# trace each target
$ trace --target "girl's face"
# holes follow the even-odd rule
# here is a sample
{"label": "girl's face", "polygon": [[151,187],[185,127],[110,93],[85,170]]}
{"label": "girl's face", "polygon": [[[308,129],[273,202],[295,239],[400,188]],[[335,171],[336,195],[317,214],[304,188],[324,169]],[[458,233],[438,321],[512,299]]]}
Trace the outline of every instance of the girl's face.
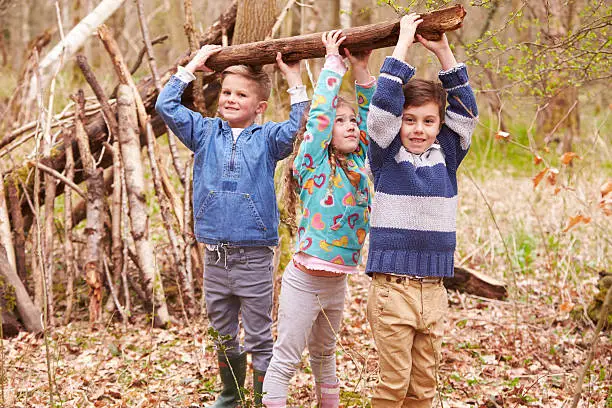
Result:
{"label": "girl's face", "polygon": [[359,145],[359,128],[354,110],[349,105],[341,104],[336,110],[336,115],[332,130],[332,138],[331,143],[336,150],[342,153],[351,153],[355,151]]}

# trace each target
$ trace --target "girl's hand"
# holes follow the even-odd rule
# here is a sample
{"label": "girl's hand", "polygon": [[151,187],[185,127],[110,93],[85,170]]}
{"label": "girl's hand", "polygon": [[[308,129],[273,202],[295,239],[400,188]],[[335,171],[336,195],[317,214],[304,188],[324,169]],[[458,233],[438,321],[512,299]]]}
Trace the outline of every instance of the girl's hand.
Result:
{"label": "girl's hand", "polygon": [[187,64],[186,69],[193,73],[200,70],[206,72],[212,72],[213,70],[209,68],[205,65],[209,57],[219,52],[223,47],[219,45],[204,45],[196,54],[191,61]]}
{"label": "girl's hand", "polygon": [[322,34],[322,41],[326,48],[326,55],[339,55],[339,48],[342,43],[346,40],[346,36],[342,36],[342,30],[334,30]]}
{"label": "girl's hand", "polygon": [[302,85],[301,72],[301,68],[300,61],[293,62],[289,63],[285,63],[282,59],[282,54],[279,52],[277,52],[276,59],[277,65],[279,69],[287,81],[290,89],[298,85]]}
{"label": "girl's hand", "polygon": [[352,53],[347,49],[345,47],[345,55],[351,64],[352,68],[363,68],[367,69],[370,56],[371,56],[372,50],[360,51]]}
{"label": "girl's hand", "polygon": [[365,84],[371,80],[371,76],[368,68],[368,64],[369,60],[372,50],[361,51],[352,53],[347,49],[345,47],[345,55],[350,62],[353,70],[353,76],[355,80],[358,84]]}

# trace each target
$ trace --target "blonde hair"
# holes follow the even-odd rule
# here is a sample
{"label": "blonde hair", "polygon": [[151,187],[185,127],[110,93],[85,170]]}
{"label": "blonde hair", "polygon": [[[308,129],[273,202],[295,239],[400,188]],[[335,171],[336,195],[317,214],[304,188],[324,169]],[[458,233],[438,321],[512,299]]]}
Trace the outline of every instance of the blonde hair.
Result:
{"label": "blonde hair", "polygon": [[221,82],[229,75],[239,75],[254,82],[257,87],[257,92],[260,100],[265,101],[269,99],[271,93],[272,83],[268,74],[262,70],[262,67],[246,65],[233,65],[224,70],[221,75]]}

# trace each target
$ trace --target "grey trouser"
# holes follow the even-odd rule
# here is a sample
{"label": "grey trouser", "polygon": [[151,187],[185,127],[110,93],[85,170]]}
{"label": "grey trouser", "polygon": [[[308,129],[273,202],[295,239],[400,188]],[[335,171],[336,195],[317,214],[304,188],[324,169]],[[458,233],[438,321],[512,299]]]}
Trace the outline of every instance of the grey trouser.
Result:
{"label": "grey trouser", "polygon": [[[271,331],[271,313],[273,297],[273,251],[267,247],[228,247],[219,245],[215,250],[206,249],[206,267],[204,279],[205,299],[210,325],[222,336],[230,336],[229,340],[222,342],[228,356],[237,357],[243,350],[252,354],[252,363],[255,370],[266,371],[272,355],[273,341]],[[245,334],[244,348],[239,345],[239,315],[240,313]]]}
{"label": "grey trouser", "polygon": [[317,383],[337,384],[336,369],[336,337],[341,325],[346,289],[346,275],[342,274],[335,277],[318,277],[309,275],[299,270],[290,262],[284,271],[279,302],[278,335],[273,351],[273,357],[265,377],[263,388],[266,399],[281,399],[287,397],[289,383],[301,361],[302,353],[307,345],[309,350],[311,369]]}

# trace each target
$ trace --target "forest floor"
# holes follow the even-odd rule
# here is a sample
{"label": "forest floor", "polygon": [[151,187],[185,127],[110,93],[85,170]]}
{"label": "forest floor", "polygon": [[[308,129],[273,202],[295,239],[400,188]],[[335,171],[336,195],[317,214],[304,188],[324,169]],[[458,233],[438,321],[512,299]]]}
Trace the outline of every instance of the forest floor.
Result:
{"label": "forest floor", "polygon": [[[569,407],[577,375],[589,350],[592,330],[583,322],[576,322],[566,313],[560,315],[549,305],[532,298],[527,302],[493,301],[453,292],[450,297],[449,329],[445,340],[439,392],[444,407]],[[204,324],[193,324],[187,328],[147,329],[143,321],[137,327],[114,324],[92,333],[84,322],[53,330],[49,346],[54,376],[54,399],[59,407],[183,407],[200,406],[213,399],[217,388],[215,355]],[[341,333],[338,353],[338,370],[342,386],[342,406],[369,406],[368,397],[376,380],[377,358],[365,312],[369,279],[364,275],[351,279],[351,297],[347,301],[345,323]],[[49,385],[43,339],[25,334],[4,343],[6,379],[3,390],[4,406],[27,407],[49,407]],[[607,335],[602,333],[590,372],[584,385],[581,407],[609,407],[611,403],[609,393],[611,388],[612,346]],[[290,387],[293,404],[306,407],[314,405],[313,381],[308,369],[306,354],[302,366]]]}
{"label": "forest floor", "polygon": [[[577,379],[589,352],[595,326],[582,312],[595,293],[599,270],[609,268],[609,241],[601,229],[610,223],[597,209],[599,187],[604,176],[595,172],[588,178],[594,182],[555,195],[550,186],[534,191],[530,178],[510,178],[491,171],[483,181],[461,180],[463,195],[460,202],[457,263],[505,280],[509,288],[509,298],[502,302],[451,291],[438,395],[443,407],[505,407],[569,407]],[[135,324],[125,326],[115,322],[93,332],[84,321],[52,329],[47,346],[43,338],[23,333],[16,338],[3,341],[1,401],[8,407],[47,407],[52,394],[56,407],[187,407],[204,405],[213,400],[218,387],[216,358],[205,320],[161,330],[148,327],[141,312]],[[338,371],[342,388],[341,402],[344,407],[369,406],[369,397],[376,381],[377,357],[366,315],[368,276],[360,275],[349,279],[350,294],[346,302],[344,326],[339,334]],[[612,343],[610,330],[602,333],[583,387],[580,407],[612,407]],[[314,406],[313,382],[305,353],[302,365],[290,388],[292,405],[308,407]],[[591,216],[592,222],[565,230],[566,220],[580,211]],[[53,393],[50,392],[47,363],[51,365]]]}

